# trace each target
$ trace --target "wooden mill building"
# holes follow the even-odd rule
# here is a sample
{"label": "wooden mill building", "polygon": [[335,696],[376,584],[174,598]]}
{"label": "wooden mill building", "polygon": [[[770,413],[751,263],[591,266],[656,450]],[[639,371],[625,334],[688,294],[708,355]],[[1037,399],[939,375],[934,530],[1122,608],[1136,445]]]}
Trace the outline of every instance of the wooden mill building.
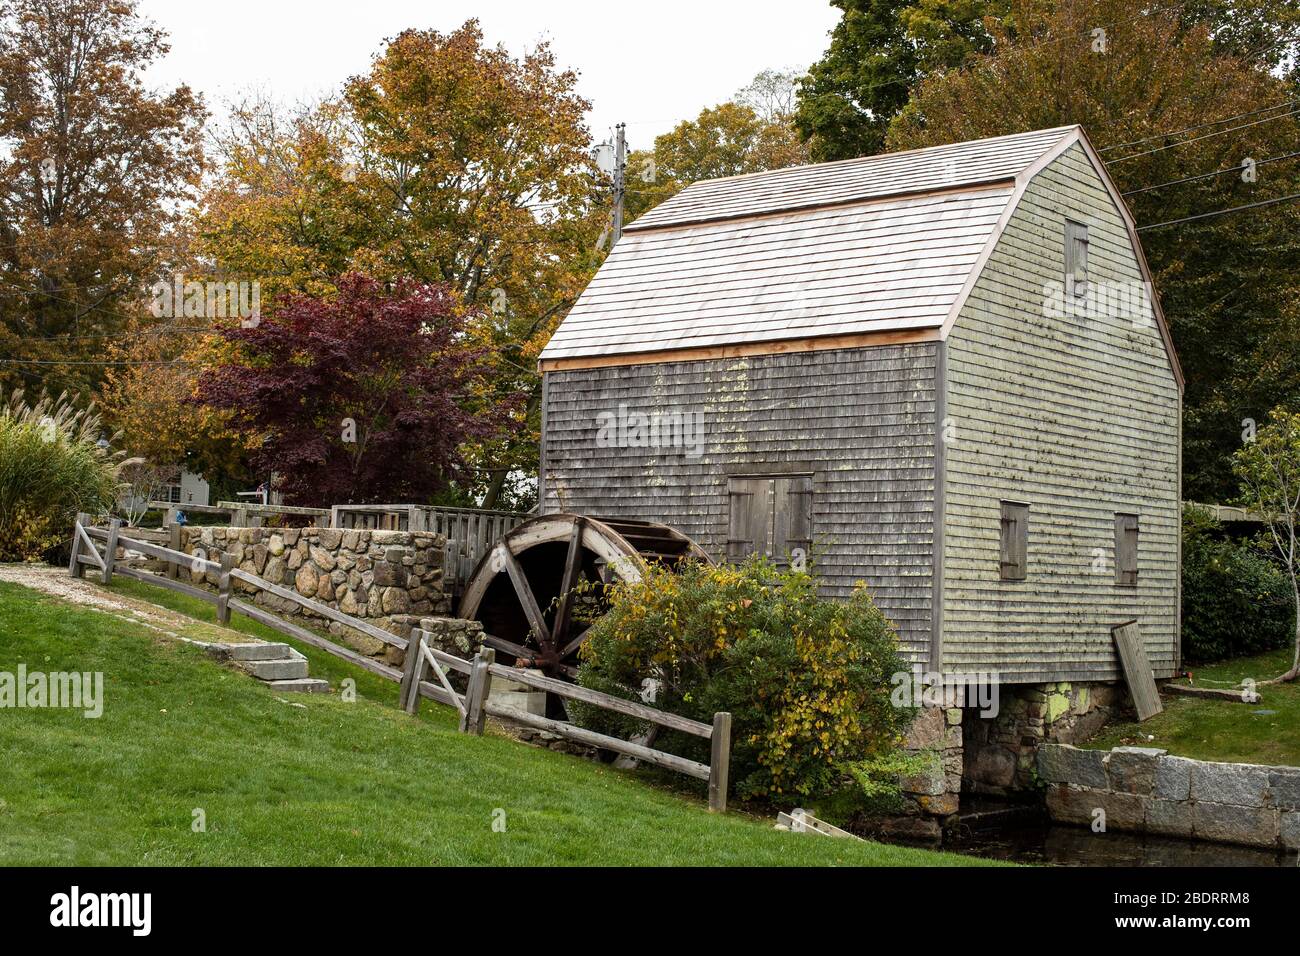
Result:
{"label": "wooden mill building", "polygon": [[1157,677],[1171,676],[1178,665],[1181,375],[1131,215],[1081,128],[1065,127],[939,147],[695,183],[633,223],[543,351],[542,509],[654,520],[679,528],[719,561],[761,550],[780,557],[810,549],[825,593],[839,597],[863,580],[893,622],[912,661],[947,674],[996,672],[1006,684],[1119,679],[1110,626],[1137,618]]}

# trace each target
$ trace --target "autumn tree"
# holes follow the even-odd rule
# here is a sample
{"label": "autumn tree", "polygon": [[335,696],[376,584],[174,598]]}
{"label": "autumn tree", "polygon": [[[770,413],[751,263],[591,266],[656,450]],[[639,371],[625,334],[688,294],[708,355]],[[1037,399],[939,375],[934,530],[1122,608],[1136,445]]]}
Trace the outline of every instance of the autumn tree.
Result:
{"label": "autumn tree", "polygon": [[261,441],[256,434],[237,431],[230,422],[231,413],[196,402],[199,370],[231,360],[232,345],[202,325],[176,327],[173,323],[137,319],[132,321],[103,354],[109,365],[100,393],[100,408],[107,424],[119,434],[118,445],[131,455],[143,459],[142,474],[151,468],[181,467],[203,475],[212,485],[247,479],[247,458]]}
{"label": "autumn tree", "polygon": [[98,379],[96,361],[105,338],[118,330],[164,261],[178,205],[191,196],[201,171],[199,135],[205,112],[198,98],[185,85],[159,95],[144,88],[142,75],[168,48],[161,31],[138,16],[132,0],[5,0],[0,5],[0,349],[8,363],[0,368],[0,382],[86,390]]}
{"label": "autumn tree", "polygon": [[732,100],[702,111],[694,120],[684,121],[655,139],[653,150],[633,151],[627,160],[627,197],[625,221],[629,222],[695,181],[783,168],[808,162],[810,156],[795,131],[791,112],[796,78],[791,72],[763,71]]}
{"label": "autumn tree", "polygon": [[427,502],[459,477],[465,444],[489,439],[509,421],[511,409],[493,398],[483,353],[466,345],[465,328],[469,317],[448,287],[403,280],[390,289],[375,280],[355,274],[340,278],[334,297],[292,296],[256,325],[230,323],[219,330],[220,337],[232,347],[228,359],[199,373],[197,401],[228,416],[233,426],[261,441],[250,461],[260,474],[274,473],[289,503],[311,506],[380,501]]}
{"label": "autumn tree", "polygon": [[1041,40],[1045,26],[1055,19],[1087,19],[1085,36],[1091,44],[1093,29],[1128,32],[1129,25],[1153,15],[1175,22],[1180,32],[1204,28],[1212,39],[1213,52],[1247,59],[1268,72],[1294,74],[1300,41],[1300,0],[1189,0],[1136,7],[1131,3],[1099,4],[1067,0],[831,0],[843,12],[827,50],[800,86],[795,122],[816,160],[835,160],[875,154],[885,149],[890,122],[906,107],[923,81],[962,69],[976,56],[993,54],[1010,42]]}
{"label": "autumn tree", "polygon": [[519,58],[485,41],[476,20],[450,32],[408,30],[391,40],[366,73],[349,80],[334,100],[308,109],[282,111],[255,99],[222,136],[223,167],[206,199],[201,225],[205,255],[222,274],[263,278],[272,301],[278,289],[325,294],[331,276],[352,269],[389,282],[403,276],[444,285],[472,309],[465,332],[494,362],[493,388],[502,405],[520,391],[526,396],[513,430],[469,449],[458,493],[491,508],[513,483],[522,496],[503,503],[527,505],[529,492],[518,476],[536,474],[540,402],[536,356],[600,262],[597,240],[606,210],[601,205],[583,117],[590,104],[576,93],[576,74],[559,68],[545,43]]}
{"label": "autumn tree", "polygon": [[333,291],[335,278],[355,268],[366,250],[383,243],[380,231],[387,213],[376,209],[354,186],[357,167],[350,158],[345,118],[339,104],[329,101],[285,106],[261,91],[252,91],[231,105],[227,117],[210,132],[211,150],[219,172],[203,195],[201,206],[192,212],[192,228],[198,239],[191,262],[194,278],[258,282],[262,298],[269,306],[285,294],[323,295]]}
{"label": "autumn tree", "polygon": [[1293,240],[1300,222],[1300,205],[1283,203],[1207,219],[1177,223],[1177,219],[1283,197],[1300,191],[1300,163],[1288,156],[1300,150],[1300,129],[1289,107],[1294,89],[1273,73],[1271,54],[1238,55],[1205,24],[1188,26],[1180,6],[1138,15],[1121,0],[1072,0],[1045,9],[1030,1],[1015,4],[1016,34],[993,27],[998,39],[993,52],[972,57],[963,68],[924,80],[889,128],[888,147],[905,149],[1075,123],[1083,124],[1142,228],[1141,238],[1186,376],[1184,493],[1191,500],[1226,501],[1236,488],[1229,461],[1246,420],[1257,420],[1280,399],[1300,398],[1300,351],[1295,350],[1300,248]]}

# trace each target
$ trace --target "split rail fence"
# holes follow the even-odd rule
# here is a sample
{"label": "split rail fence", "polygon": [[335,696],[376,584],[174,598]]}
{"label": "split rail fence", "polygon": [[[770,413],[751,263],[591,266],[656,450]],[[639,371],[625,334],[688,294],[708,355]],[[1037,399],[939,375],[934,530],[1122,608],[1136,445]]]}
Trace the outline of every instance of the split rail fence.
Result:
{"label": "split rail fence", "polygon": [[[68,573],[82,578],[87,567],[98,570],[105,585],[117,574],[167,588],[215,605],[218,623],[227,624],[235,612],[399,684],[399,703],[407,713],[416,714],[421,696],[454,708],[460,714],[460,731],[481,736],[487,716],[556,735],[586,745],[621,754],[707,782],[710,810],[726,811],[730,756],[731,714],[717,713],[711,725],[521,669],[497,664],[493,648],[483,646],[473,660],[465,660],[429,646],[430,633],[415,627],[406,638],[237,568],[228,553],[214,561],[125,534],[120,520],[112,519],[104,529],[95,525],[91,516],[80,512],[74,526]],[[567,699],[576,700],[710,741],[710,762],[706,764],[501,704],[490,699],[492,677],[513,681]],[[405,664],[402,670],[342,646],[305,627],[286,620],[235,595],[234,581],[296,603],[304,610],[405,651]],[[165,563],[168,572],[161,575],[116,562],[118,548],[133,550]],[[179,579],[180,568],[218,575],[218,588],[215,593]],[[467,677],[466,690],[459,693],[449,678],[448,671]],[[102,556],[96,542],[104,544]]]}

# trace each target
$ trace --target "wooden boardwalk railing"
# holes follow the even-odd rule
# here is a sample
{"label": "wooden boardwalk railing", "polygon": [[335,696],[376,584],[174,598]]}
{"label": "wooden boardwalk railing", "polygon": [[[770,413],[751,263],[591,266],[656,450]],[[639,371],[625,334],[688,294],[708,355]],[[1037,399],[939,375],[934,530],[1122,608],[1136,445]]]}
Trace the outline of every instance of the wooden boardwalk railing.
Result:
{"label": "wooden boardwalk railing", "polygon": [[[460,715],[460,731],[481,736],[487,716],[558,735],[582,744],[608,750],[708,782],[710,810],[726,812],[729,769],[731,714],[715,713],[712,725],[517,668],[496,664],[493,648],[483,647],[471,662],[428,646],[429,633],[414,627],[406,638],[237,568],[228,553],[213,561],[122,534],[122,521],[113,518],[105,529],[95,526],[90,515],[79,513],[74,526],[68,573],[79,578],[88,566],[98,570],[105,585],[115,573],[177,591],[216,605],[218,623],[227,624],[235,612],[399,684],[399,705],[413,715],[422,696],[455,708]],[[491,682],[494,676],[706,739],[712,743],[708,765],[643,745],[502,705],[490,700]],[[405,666],[401,670],[356,652],[302,626],[283,619],[233,594],[234,581],[292,602],[311,613],[405,651]],[[166,563],[171,574],[161,575],[115,563],[118,547],[135,550]],[[219,575],[216,593],[178,579],[181,567]],[[451,683],[448,670],[468,678],[463,695]],[[104,554],[100,555],[96,542],[104,543]]]}

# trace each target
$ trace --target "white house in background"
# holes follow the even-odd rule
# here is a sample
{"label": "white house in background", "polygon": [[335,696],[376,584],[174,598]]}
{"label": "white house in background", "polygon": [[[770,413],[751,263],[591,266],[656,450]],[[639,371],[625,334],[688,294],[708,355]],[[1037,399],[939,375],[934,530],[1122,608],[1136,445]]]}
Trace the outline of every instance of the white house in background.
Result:
{"label": "white house in background", "polygon": [[166,486],[167,500],[174,503],[187,504],[194,504],[205,506],[210,503],[210,489],[209,484],[203,476],[181,468],[179,472],[179,480]]}
{"label": "white house in background", "polygon": [[[189,471],[182,467],[177,467],[163,481],[153,486],[147,493],[150,500],[163,501],[180,506],[189,505],[207,506],[210,502],[210,485],[203,476]],[[137,502],[132,492],[126,492],[120,502],[125,511],[136,511],[144,502]]]}

